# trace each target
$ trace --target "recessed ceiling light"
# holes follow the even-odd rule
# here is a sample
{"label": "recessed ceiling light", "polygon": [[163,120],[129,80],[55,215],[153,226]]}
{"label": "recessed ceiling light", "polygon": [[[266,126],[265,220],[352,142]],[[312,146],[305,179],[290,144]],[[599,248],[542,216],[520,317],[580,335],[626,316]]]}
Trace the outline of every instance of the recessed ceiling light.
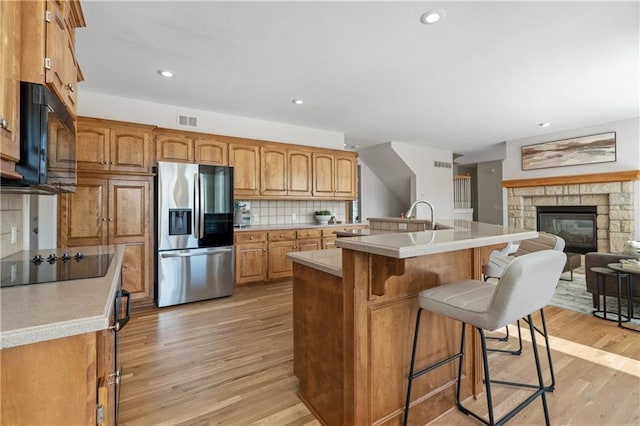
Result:
{"label": "recessed ceiling light", "polygon": [[442,19],[446,16],[446,12],[442,9],[434,9],[425,12],[420,18],[420,22],[423,24],[428,25],[436,23]]}
{"label": "recessed ceiling light", "polygon": [[542,123],[538,123],[538,127],[539,126],[543,128],[549,127],[551,124],[551,122],[540,122]]}
{"label": "recessed ceiling light", "polygon": [[158,70],[158,74],[159,74],[164,77],[169,78],[171,78],[175,76],[176,75],[172,72],[167,70]]}
{"label": "recessed ceiling light", "polygon": [[293,103],[297,105],[300,105],[304,103],[303,100],[297,99],[293,99],[292,102]]}

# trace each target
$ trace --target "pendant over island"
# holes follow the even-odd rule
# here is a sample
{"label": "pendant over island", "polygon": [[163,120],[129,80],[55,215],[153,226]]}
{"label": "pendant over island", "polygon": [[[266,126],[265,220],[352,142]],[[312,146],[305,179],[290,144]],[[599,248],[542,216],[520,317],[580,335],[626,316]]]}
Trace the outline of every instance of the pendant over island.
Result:
{"label": "pendant over island", "polygon": [[[438,221],[438,229],[418,232],[378,232],[371,230],[371,235],[336,239],[336,249],[305,252],[294,252],[287,255],[293,262],[294,372],[299,381],[298,396],[324,425],[400,424],[402,419],[416,313],[418,308],[417,296],[420,291],[463,279],[481,279],[482,265],[488,262],[490,251],[505,247],[507,243],[538,237],[538,232],[463,220]],[[456,362],[416,379],[412,390],[411,423],[425,424],[455,406]],[[426,365],[445,358],[459,349],[460,325],[454,321],[430,312],[424,312],[415,365]],[[462,399],[482,392],[482,369],[473,333],[468,333],[463,369]]]}

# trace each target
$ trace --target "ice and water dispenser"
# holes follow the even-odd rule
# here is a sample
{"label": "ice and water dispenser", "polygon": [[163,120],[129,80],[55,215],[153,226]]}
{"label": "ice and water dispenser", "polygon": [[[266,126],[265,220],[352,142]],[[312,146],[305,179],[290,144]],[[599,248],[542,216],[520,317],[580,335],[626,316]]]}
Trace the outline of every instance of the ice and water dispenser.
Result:
{"label": "ice and water dispenser", "polygon": [[192,209],[169,209],[169,235],[187,235],[191,234],[192,230]]}

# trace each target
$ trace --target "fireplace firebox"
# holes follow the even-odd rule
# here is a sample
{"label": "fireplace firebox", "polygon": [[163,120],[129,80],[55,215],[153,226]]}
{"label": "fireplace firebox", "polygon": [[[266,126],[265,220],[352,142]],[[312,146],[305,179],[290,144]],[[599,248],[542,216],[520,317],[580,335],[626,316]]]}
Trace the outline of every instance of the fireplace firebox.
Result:
{"label": "fireplace firebox", "polygon": [[539,206],[537,209],[537,230],[547,232],[559,236],[565,240],[565,252],[582,253],[582,254],[593,251],[597,251],[597,206]]}

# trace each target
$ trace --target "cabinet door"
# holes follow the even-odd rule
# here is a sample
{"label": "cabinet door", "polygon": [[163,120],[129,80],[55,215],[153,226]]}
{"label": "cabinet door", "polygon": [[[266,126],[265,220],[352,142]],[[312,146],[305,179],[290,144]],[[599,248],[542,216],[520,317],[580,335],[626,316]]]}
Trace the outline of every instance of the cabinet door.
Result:
{"label": "cabinet door", "polygon": [[104,415],[104,422],[98,425],[115,425],[115,414],[116,400],[115,387],[109,383],[115,380],[114,376],[116,368],[114,356],[115,352],[115,333],[111,330],[96,331],[97,343],[96,355],[97,359],[97,406],[102,407]]}
{"label": "cabinet door", "polygon": [[151,257],[149,251],[149,244],[146,242],[128,243],[125,248],[122,270],[122,280],[124,289],[130,292],[132,300],[150,297],[150,279],[149,275],[150,267],[150,261]]}
{"label": "cabinet door", "polygon": [[268,269],[268,278],[271,279],[287,277],[292,276],[292,262],[286,258],[286,254],[296,250],[296,240],[292,240],[288,241],[278,241],[269,243],[268,250],[268,256],[269,260]]}
{"label": "cabinet door", "polygon": [[247,145],[229,144],[229,165],[234,167],[234,196],[251,196],[260,194],[260,172],[259,149],[258,145]]}
{"label": "cabinet door", "polygon": [[335,196],[342,198],[350,198],[355,199],[357,194],[357,159],[353,156],[335,155]]}
{"label": "cabinet door", "polygon": [[287,195],[287,153],[285,149],[269,147],[262,147],[260,151],[261,170],[260,193],[263,195]]}
{"label": "cabinet door", "polygon": [[236,283],[245,283],[259,281],[264,281],[266,278],[267,262],[266,243],[244,243],[242,244],[237,244],[235,250],[236,265],[235,269],[236,279]]}
{"label": "cabinet door", "polygon": [[157,161],[168,161],[189,162],[193,162],[194,158],[193,151],[193,140],[189,138],[178,135],[170,134],[156,133],[156,157]]}
{"label": "cabinet door", "polygon": [[287,174],[288,178],[287,187],[287,194],[290,196],[312,196],[312,158],[311,152],[295,150],[287,150]]}
{"label": "cabinet door", "polygon": [[46,26],[46,56],[48,63],[45,67],[45,80],[60,100],[66,101],[66,85],[68,82],[67,74],[68,70],[65,62],[69,37],[68,34],[62,8],[57,6],[53,1],[47,1],[47,11],[50,15],[50,21]]}
{"label": "cabinet door", "polygon": [[78,124],[76,140],[76,149],[77,169],[93,171],[109,170],[110,148],[110,131],[106,126],[96,123],[90,123],[79,120]]}
{"label": "cabinet door", "polygon": [[336,247],[335,243],[336,239],[336,237],[328,237],[322,239],[322,249],[329,249],[334,248]]}
{"label": "cabinet door", "polygon": [[130,180],[110,179],[109,184],[109,244],[126,244],[122,271],[123,287],[131,293],[132,299],[148,298],[151,294],[151,276],[149,225],[150,186],[149,179],[139,180]]}
{"label": "cabinet door", "polygon": [[228,166],[228,143],[223,141],[218,140],[215,138],[209,138],[199,137],[194,139],[195,163],[202,164],[224,166]]}
{"label": "cabinet door", "polygon": [[319,237],[315,239],[311,239],[297,240],[297,251],[304,251],[321,250],[322,248],[322,241]]}
{"label": "cabinet door", "polygon": [[108,188],[107,181],[103,179],[87,178],[79,178],[74,193],[60,194],[59,219],[59,246],[67,247],[108,244],[107,230],[108,216],[107,204],[108,198]]}
{"label": "cabinet door", "polygon": [[146,130],[138,129],[131,127],[124,126],[120,127],[115,126],[110,129],[110,170],[117,171],[147,173],[151,172],[151,164],[149,152],[149,146],[151,138],[151,134]]}
{"label": "cabinet door", "polygon": [[334,197],[334,179],[335,175],[334,170],[334,156],[330,154],[314,153],[313,156],[313,195],[323,197]]}
{"label": "cabinet door", "polygon": [[149,196],[150,188],[149,180],[121,180],[111,179],[109,182],[109,214],[108,218],[110,238],[110,244],[119,244],[145,241],[148,234],[149,206],[150,202]]}
{"label": "cabinet door", "polygon": [[20,178],[20,175],[15,172],[15,163],[19,161],[19,70],[20,62],[19,58],[20,46],[18,42],[20,31],[18,24],[20,16],[20,2],[12,1],[0,1],[0,8],[0,64],[0,120],[3,124],[0,128],[0,173],[4,177]]}
{"label": "cabinet door", "polygon": [[58,120],[48,122],[48,156],[49,168],[53,170],[60,170],[64,171],[75,170],[76,166],[76,146],[71,134],[64,128]]}

